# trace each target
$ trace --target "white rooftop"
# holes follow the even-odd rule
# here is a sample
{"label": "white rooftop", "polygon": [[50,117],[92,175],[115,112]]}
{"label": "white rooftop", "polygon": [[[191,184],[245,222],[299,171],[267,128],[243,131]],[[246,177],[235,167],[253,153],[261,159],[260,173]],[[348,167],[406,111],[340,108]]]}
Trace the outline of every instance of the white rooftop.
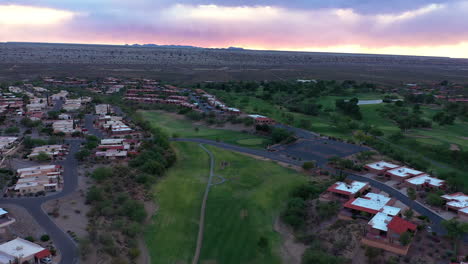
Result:
{"label": "white rooftop", "polygon": [[256,118],[266,118],[266,116],[264,116],[256,114],[250,114],[252,115],[247,115],[250,117],[255,119]]}
{"label": "white rooftop", "polygon": [[0,215],[8,214],[8,212],[2,208],[0,208]]}
{"label": "white rooftop", "polygon": [[367,185],[367,183],[366,182],[354,181],[350,184],[349,184],[342,182],[337,182],[335,183],[335,187],[334,189],[351,193],[352,194],[354,194],[361,190],[363,187]]}
{"label": "white rooftop", "polygon": [[8,255],[13,256],[19,258],[28,257],[36,254],[44,250],[45,249],[36,244],[20,238],[15,239],[0,245],[0,252],[2,252]]}
{"label": "white rooftop", "polygon": [[407,180],[406,181],[412,184],[417,185],[421,185],[425,183],[427,183],[433,186],[435,186],[439,187],[443,185],[445,181],[437,178],[432,177],[427,174],[425,174],[423,175],[411,178]]}
{"label": "white rooftop", "polygon": [[388,225],[392,219],[393,217],[381,212],[379,212],[367,223],[372,226],[372,228],[384,231],[388,231]]}
{"label": "white rooftop", "polygon": [[372,193],[368,193],[362,198],[360,197],[356,199],[352,202],[353,205],[362,207],[378,211],[384,207],[391,199],[391,198],[385,196],[380,194]]}
{"label": "white rooftop", "polygon": [[102,145],[110,145],[119,144],[123,142],[125,140],[123,139],[102,139],[101,142]]}
{"label": "white rooftop", "polygon": [[372,169],[377,170],[392,169],[400,167],[400,165],[393,164],[385,161],[380,161],[376,162],[368,164],[366,165]]}
{"label": "white rooftop", "polygon": [[26,172],[26,171],[43,170],[52,169],[56,168],[56,165],[43,165],[41,166],[31,167],[19,169],[18,168],[17,173]]}
{"label": "white rooftop", "polygon": [[462,193],[456,193],[451,195],[446,195],[440,196],[443,198],[449,200],[449,202],[447,202],[447,205],[452,206],[458,208],[463,208],[468,207],[468,196]]}
{"label": "white rooftop", "polygon": [[464,213],[467,214],[468,214],[468,207],[466,207],[459,210],[459,211]]}
{"label": "white rooftop", "polygon": [[382,213],[393,216],[399,215],[398,214],[401,210],[401,208],[390,206],[384,206],[381,210]]}
{"label": "white rooftop", "polygon": [[398,168],[392,169],[386,172],[390,173],[395,176],[402,177],[415,176],[423,173],[423,172],[413,169],[406,167],[402,167]]}

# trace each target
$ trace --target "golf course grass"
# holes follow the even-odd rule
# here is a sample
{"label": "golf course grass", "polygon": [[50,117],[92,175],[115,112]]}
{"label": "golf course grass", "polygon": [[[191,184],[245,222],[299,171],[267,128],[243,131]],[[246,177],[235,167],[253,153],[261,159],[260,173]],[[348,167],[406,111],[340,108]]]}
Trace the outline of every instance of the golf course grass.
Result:
{"label": "golf course grass", "polygon": [[[214,155],[216,163],[214,172],[228,180],[223,183],[212,187],[207,202],[203,245],[201,251],[200,263],[280,263],[279,248],[280,237],[274,231],[274,222],[290,191],[296,186],[307,181],[303,175],[269,161],[261,161],[236,153],[210,146],[206,146]],[[159,207],[157,214],[153,217],[153,223],[147,227],[145,237],[152,263],[191,263],[196,244],[200,205],[209,174],[209,157],[196,143],[173,142],[178,156],[177,163],[168,172],[164,179],[155,185],[154,198]],[[258,242],[261,238],[268,242],[260,247]],[[220,182],[217,178],[214,182]]]}
{"label": "golf course grass", "polygon": [[162,111],[142,111],[141,113],[146,120],[150,121],[152,125],[159,127],[169,135],[184,138],[200,138],[220,141],[232,144],[255,148],[264,148],[266,145],[267,138],[232,130],[212,128],[202,125],[197,125],[192,121],[182,117],[176,118],[172,115]]}
{"label": "golf course grass", "polygon": [[[280,210],[292,189],[306,181],[305,177],[297,172],[280,166],[272,162],[261,161],[236,153],[223,150],[212,146],[207,147],[215,157],[215,174],[224,177],[227,181],[211,188],[207,205],[204,241],[200,259],[201,263],[223,263],[227,264],[248,263],[281,263],[278,253],[280,240],[279,236],[273,229],[275,220],[278,216]],[[264,239],[268,241],[267,246],[263,247],[259,246],[259,240]]]}
{"label": "golf course grass", "polygon": [[155,201],[159,208],[150,225],[146,229],[144,237],[149,251],[152,263],[190,263],[195,249],[198,229],[199,212],[203,194],[209,174],[209,159],[205,152],[195,143],[188,143],[179,142],[173,143],[176,149],[178,161],[168,172],[161,181],[155,184],[153,192]]}

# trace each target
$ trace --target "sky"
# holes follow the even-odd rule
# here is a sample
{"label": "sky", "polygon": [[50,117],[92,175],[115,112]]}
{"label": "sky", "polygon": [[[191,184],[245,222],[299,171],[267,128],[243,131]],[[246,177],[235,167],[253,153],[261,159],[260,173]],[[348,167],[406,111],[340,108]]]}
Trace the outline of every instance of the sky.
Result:
{"label": "sky", "polygon": [[63,0],[0,0],[0,41],[116,44],[151,43],[163,45],[191,45],[210,48],[236,46],[250,49],[390,54],[440,56],[460,58],[468,58],[468,0],[263,0]]}

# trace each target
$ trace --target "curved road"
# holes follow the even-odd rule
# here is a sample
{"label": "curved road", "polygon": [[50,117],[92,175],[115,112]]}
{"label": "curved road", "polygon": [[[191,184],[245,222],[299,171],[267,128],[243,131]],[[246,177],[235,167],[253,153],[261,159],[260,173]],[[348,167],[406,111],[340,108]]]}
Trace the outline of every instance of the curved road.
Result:
{"label": "curved road", "polygon": [[64,183],[62,191],[57,193],[41,197],[6,198],[0,198],[0,204],[13,204],[25,208],[37,222],[51,238],[54,244],[61,254],[61,259],[60,264],[75,264],[79,262],[79,258],[77,245],[70,236],[57,226],[42,208],[42,204],[50,200],[61,198],[70,194],[76,190],[78,185],[77,170],[78,162],[75,158],[75,154],[79,149],[83,139],[72,139],[64,141],[70,145],[69,152],[65,160],[55,162],[54,164],[61,165],[64,169],[63,177]]}
{"label": "curved road", "polygon": [[[379,189],[398,199],[407,206],[420,214],[428,217],[432,223],[432,230],[439,234],[446,234],[446,230],[441,224],[443,218],[420,203],[412,200],[401,192],[383,183],[373,179],[359,175],[350,173],[347,173],[347,177],[352,180],[365,181],[370,183],[370,185]],[[302,162],[295,160],[285,158],[279,155],[278,153],[252,149],[206,139],[186,138],[173,138],[172,141],[192,142],[216,146],[225,149],[262,157],[273,160],[278,161],[297,166],[301,166]],[[326,164],[318,164],[318,166],[323,166]]]}

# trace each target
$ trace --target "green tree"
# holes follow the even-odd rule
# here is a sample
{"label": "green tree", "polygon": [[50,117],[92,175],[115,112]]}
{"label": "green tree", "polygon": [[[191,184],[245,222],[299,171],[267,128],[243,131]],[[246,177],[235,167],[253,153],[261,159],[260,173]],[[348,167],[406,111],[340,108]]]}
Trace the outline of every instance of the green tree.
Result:
{"label": "green tree", "polygon": [[412,200],[416,200],[417,196],[415,189],[410,187],[410,188],[407,189],[407,193],[409,198]]}
{"label": "green tree", "polygon": [[411,209],[407,209],[404,213],[405,218],[409,220],[411,220],[414,215],[414,211]]}
{"label": "green tree", "polygon": [[406,246],[410,243],[412,238],[412,234],[409,232],[405,232],[402,234],[401,235],[399,239],[400,243],[404,246]]}
{"label": "green tree", "polygon": [[447,231],[447,236],[452,240],[454,248],[454,250],[457,254],[457,249],[458,241],[468,233],[468,223],[464,222],[460,222],[455,219],[450,219],[452,220],[444,220],[443,219],[442,224]]}
{"label": "green tree", "polygon": [[303,169],[306,170],[310,170],[316,167],[315,162],[313,161],[306,161],[308,162],[304,162],[302,166]]}
{"label": "green tree", "polygon": [[44,161],[49,161],[51,158],[48,154],[42,151],[36,156],[36,160],[39,161],[43,162]]}
{"label": "green tree", "polygon": [[90,151],[86,149],[83,149],[75,153],[75,158],[80,161],[83,161],[91,154]]}
{"label": "green tree", "polygon": [[101,182],[113,176],[113,172],[112,168],[106,167],[100,167],[96,169],[95,169],[91,175],[92,178],[99,182]]}
{"label": "green tree", "polygon": [[439,194],[435,193],[429,193],[427,197],[427,201],[430,205],[437,206],[444,206],[442,205],[446,202],[445,201]]}

